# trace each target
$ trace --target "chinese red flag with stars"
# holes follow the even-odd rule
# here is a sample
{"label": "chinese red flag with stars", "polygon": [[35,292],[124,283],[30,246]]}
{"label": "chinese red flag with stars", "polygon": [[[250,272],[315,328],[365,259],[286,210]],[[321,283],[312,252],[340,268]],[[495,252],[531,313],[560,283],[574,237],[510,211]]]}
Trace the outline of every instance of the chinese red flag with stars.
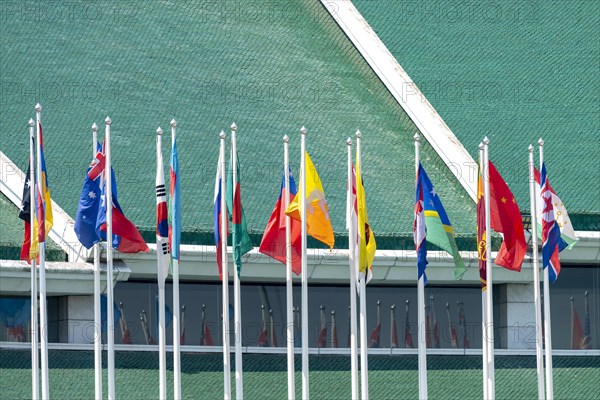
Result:
{"label": "chinese red flag with stars", "polygon": [[503,241],[496,257],[495,264],[514,271],[520,271],[523,260],[526,254],[527,246],[524,234],[522,219],[518,205],[512,193],[504,180],[490,160],[489,165],[490,193],[490,206],[491,226],[494,231],[503,234]]}

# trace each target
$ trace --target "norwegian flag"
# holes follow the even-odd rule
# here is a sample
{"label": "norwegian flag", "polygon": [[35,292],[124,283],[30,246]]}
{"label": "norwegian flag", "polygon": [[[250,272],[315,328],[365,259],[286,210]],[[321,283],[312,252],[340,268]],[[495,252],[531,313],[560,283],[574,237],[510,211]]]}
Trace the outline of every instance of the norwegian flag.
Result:
{"label": "norwegian flag", "polygon": [[556,222],[552,200],[552,195],[545,165],[545,163],[542,164],[540,185],[541,189],[542,211],[542,250],[543,268],[548,268],[549,277],[551,282],[555,282],[560,272],[559,252],[560,228]]}

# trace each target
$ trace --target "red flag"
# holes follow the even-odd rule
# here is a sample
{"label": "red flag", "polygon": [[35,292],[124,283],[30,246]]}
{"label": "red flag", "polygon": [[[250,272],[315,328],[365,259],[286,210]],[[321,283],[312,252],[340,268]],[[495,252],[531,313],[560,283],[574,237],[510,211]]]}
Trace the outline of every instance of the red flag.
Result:
{"label": "red flag", "polygon": [[203,342],[202,344],[206,346],[212,346],[213,344],[213,340],[210,331],[209,326],[205,323],[204,322],[203,333]]}
{"label": "red flag", "polygon": [[503,234],[503,241],[495,260],[495,264],[514,271],[520,271],[522,263],[526,253],[527,245],[524,234],[522,219],[518,205],[512,193],[503,179],[496,169],[491,161],[489,161],[491,227],[497,232]]}
{"label": "red flag", "polygon": [[332,347],[334,348],[338,348],[339,346],[338,339],[336,322],[335,315],[335,311],[332,311],[332,324],[331,333]]}
{"label": "red flag", "polygon": [[372,348],[378,348],[380,344],[381,321],[380,314],[380,301],[378,301],[377,304],[377,323],[371,334],[368,346]]}
{"label": "red flag", "polygon": [[269,334],[267,321],[265,307],[264,305],[261,306],[262,312],[261,311],[262,317],[262,327],[261,331],[259,335],[257,346],[260,347],[267,347],[268,345],[268,338]]}
{"label": "red flag", "polygon": [[[258,251],[269,256],[286,265],[287,254],[286,253],[287,246],[286,241],[286,219],[284,199],[286,195],[289,199],[288,203],[291,203],[296,194],[296,188],[294,180],[290,173],[290,190],[286,190],[285,185],[285,175],[282,179],[280,194],[274,209],[269,220]],[[300,275],[301,271],[301,222],[291,218],[289,219],[291,230],[291,246],[292,270],[296,275]]]}
{"label": "red flag", "polygon": [[391,305],[391,326],[390,347],[393,348],[397,348],[398,346],[398,339],[396,323],[395,318],[395,305]]}
{"label": "red flag", "polygon": [[326,346],[327,330],[325,315],[325,307],[321,305],[320,308],[320,328],[319,335],[317,343],[317,347],[319,348],[323,348]]}
{"label": "red flag", "polygon": [[574,304],[574,300],[571,296],[571,349],[583,349],[584,340],[585,334],[578,314],[576,310]]}
{"label": "red flag", "polygon": [[406,300],[405,330],[405,334],[404,347],[407,348],[412,348],[414,347],[412,334],[410,327],[409,318],[409,300]]}

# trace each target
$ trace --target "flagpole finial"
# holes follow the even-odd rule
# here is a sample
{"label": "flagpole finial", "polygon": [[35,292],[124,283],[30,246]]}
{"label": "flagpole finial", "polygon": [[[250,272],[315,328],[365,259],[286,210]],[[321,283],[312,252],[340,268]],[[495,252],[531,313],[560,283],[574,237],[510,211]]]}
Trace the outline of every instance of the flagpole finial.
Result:
{"label": "flagpole finial", "polygon": [[31,118],[28,123],[29,126],[32,127],[34,126],[34,120]]}
{"label": "flagpole finial", "polygon": [[111,125],[112,121],[110,118],[110,117],[107,116],[105,120],[105,124],[107,125]]}
{"label": "flagpole finial", "polygon": [[96,123],[94,122],[91,128],[93,132],[97,132],[98,131],[98,127]]}
{"label": "flagpole finial", "polygon": [[378,307],[380,305],[381,303],[381,302],[379,299],[377,302]]}
{"label": "flagpole finial", "polygon": [[406,301],[406,305],[409,305],[410,301],[408,298]]}
{"label": "flagpole finial", "polygon": [[361,138],[362,134],[360,130],[357,130],[355,134],[355,135],[357,138]]}
{"label": "flagpole finial", "polygon": [[419,142],[420,140],[420,136],[419,132],[416,132],[413,136],[414,141]]}
{"label": "flagpole finial", "polygon": [[588,291],[586,290],[584,294],[586,298],[588,295]]}
{"label": "flagpole finial", "polygon": [[41,112],[42,108],[41,104],[39,103],[38,102],[35,106],[36,113],[37,112]]}
{"label": "flagpole finial", "polygon": [[287,143],[289,142],[289,138],[287,134],[286,133],[283,137],[283,142]]}
{"label": "flagpole finial", "polygon": [[532,144],[530,144],[528,148],[529,153],[533,153],[534,148]]}
{"label": "flagpole finial", "polygon": [[307,133],[307,128],[306,130],[305,126],[302,126],[300,130],[301,134],[304,135]]}
{"label": "flagpole finial", "polygon": [[446,308],[449,309],[449,302],[446,302]]}
{"label": "flagpole finial", "polygon": [[158,127],[156,131],[157,135],[162,135],[163,131],[161,127]]}
{"label": "flagpole finial", "polygon": [[390,308],[392,309],[390,310],[395,310],[396,307],[395,304],[392,304]]}
{"label": "flagpole finial", "polygon": [[171,127],[175,128],[177,125],[177,123],[175,119],[173,118],[170,122]]}
{"label": "flagpole finial", "polygon": [[482,142],[480,142],[479,147],[478,145],[479,150],[483,151],[484,147],[484,143]]}
{"label": "flagpole finial", "polygon": [[235,122],[233,122],[231,126],[231,130],[234,131],[238,130],[237,129],[237,126]]}
{"label": "flagpole finial", "polygon": [[490,142],[488,137],[486,135],[483,140],[483,144],[486,145],[490,144],[488,143]]}
{"label": "flagpole finial", "polygon": [[544,140],[540,137],[538,141],[539,146],[544,146]]}
{"label": "flagpole finial", "polygon": [[322,305],[320,305],[320,310],[324,310],[326,308]]}
{"label": "flagpole finial", "polygon": [[350,146],[352,145],[352,141],[350,137],[348,137],[346,141],[347,145]]}
{"label": "flagpole finial", "polygon": [[225,139],[226,137],[226,135],[224,131],[222,130],[219,135],[221,139]]}
{"label": "flagpole finial", "polygon": [[574,301],[574,297],[572,295],[570,298],[571,303],[572,302]]}
{"label": "flagpole finial", "polygon": [[333,317],[335,314],[335,310],[332,310],[331,313]]}

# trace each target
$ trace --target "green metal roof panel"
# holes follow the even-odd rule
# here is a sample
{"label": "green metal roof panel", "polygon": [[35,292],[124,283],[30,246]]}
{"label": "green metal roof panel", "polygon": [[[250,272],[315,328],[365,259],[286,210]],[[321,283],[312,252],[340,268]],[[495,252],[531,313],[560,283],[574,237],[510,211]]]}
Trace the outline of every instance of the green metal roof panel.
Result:
{"label": "green metal roof panel", "polygon": [[[428,390],[431,399],[480,399],[482,390],[481,356],[428,356]],[[49,355],[50,394],[55,398],[68,399],[91,398],[94,393],[94,360],[92,351],[66,351],[50,350]],[[410,399],[418,397],[417,356],[371,356],[369,358],[369,384],[370,396],[375,399]],[[157,398],[158,394],[158,353],[140,352],[116,352],[116,394],[118,398],[137,399]],[[600,399],[600,394],[597,389],[597,379],[600,369],[600,357],[557,357],[553,359],[555,398],[560,399]],[[246,399],[281,399],[287,396],[287,372],[285,355],[268,355],[244,354],[244,394]],[[223,398],[222,355],[218,353],[208,354],[182,353],[182,398],[195,399]],[[314,355],[310,357],[311,399],[347,399],[350,394],[350,360],[348,356]],[[498,398],[507,399],[535,398],[537,394],[535,356],[496,356],[496,393]],[[30,351],[4,350],[0,351],[0,366],[3,378],[0,382],[0,391],[2,398],[20,399],[31,398]],[[296,394],[301,397],[301,357],[296,355]],[[167,388],[173,388],[172,353],[167,354]],[[104,353],[104,393],[106,393],[106,358]]]}
{"label": "green metal roof panel", "polygon": [[[3,70],[0,82],[7,89],[2,97],[2,151],[23,168],[28,155],[27,124],[36,101],[42,102],[46,159],[53,198],[73,217],[76,212],[78,197],[91,150],[91,124],[95,121],[101,126],[107,114],[112,118],[112,151],[122,208],[133,222],[151,232],[155,221],[155,130],[160,124],[166,132],[171,117],[177,118],[184,231],[202,233],[211,244],[214,180],[219,142],[217,133],[235,121],[238,126],[238,153],[241,166],[242,199],[251,232],[262,233],[278,196],[283,162],[282,135],[289,134],[292,170],[298,174],[300,129],[303,124],[308,128],[307,147],[322,179],[336,233],[345,234],[346,138],[360,128],[363,133],[363,163],[371,223],[376,235],[395,237],[412,232],[414,192],[413,124],[320,3],[307,0],[287,2],[283,8],[275,3],[246,0],[234,3],[155,2],[133,1],[118,9],[103,1],[93,7],[99,14],[90,16],[75,6],[72,17],[26,18],[17,11],[15,23],[0,25],[0,64]],[[425,141],[422,152],[423,163],[442,198],[458,234],[474,234],[476,207],[432,148]],[[169,135],[165,135],[164,158],[168,165]]]}
{"label": "green metal roof panel", "polygon": [[529,200],[527,147],[541,136],[545,139],[545,157],[551,183],[573,216],[573,224],[580,229],[598,230],[600,226],[600,112],[600,75],[598,71],[600,63],[600,3],[591,0],[527,2],[515,0],[499,2],[460,2],[450,4],[443,0],[416,2],[353,0],[357,8],[474,158],[478,158],[478,145],[486,134],[490,139],[490,157],[513,191],[522,210],[529,210]]}

